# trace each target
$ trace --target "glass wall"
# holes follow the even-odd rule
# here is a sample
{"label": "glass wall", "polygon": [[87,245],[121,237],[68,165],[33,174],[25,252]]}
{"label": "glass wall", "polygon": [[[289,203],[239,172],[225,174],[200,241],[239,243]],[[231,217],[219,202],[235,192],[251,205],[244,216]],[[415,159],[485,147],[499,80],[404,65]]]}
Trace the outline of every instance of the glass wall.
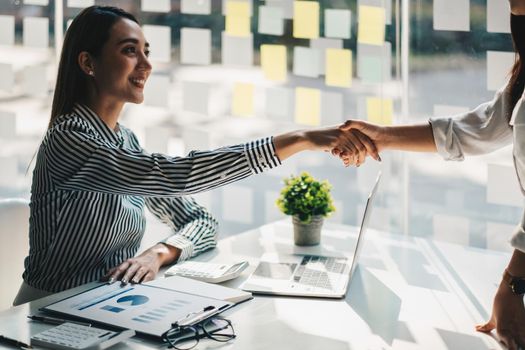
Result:
{"label": "glass wall", "polygon": [[[349,118],[363,119],[383,124],[427,121],[430,116],[457,114],[492,98],[495,89],[501,85],[513,58],[508,25],[508,4],[500,0],[431,0],[403,2],[399,0],[341,0],[311,1],[275,0],[258,1],[236,0],[124,0],[118,1],[54,0],[31,0],[0,3],[0,99],[0,198],[29,197],[32,158],[45,131],[49,117],[56,70],[57,44],[70,20],[85,7],[95,3],[119,6],[135,14],[140,21],[151,47],[154,71],[147,84],[144,104],[125,106],[121,122],[132,129],[148,151],[182,155],[194,149],[208,149],[300,128],[337,124]],[[493,155],[473,158],[461,163],[445,162],[435,155],[384,153],[380,164],[369,159],[361,168],[346,168],[328,154],[304,153],[285,161],[283,166],[228,186],[195,196],[220,219],[222,236],[236,233],[283,217],[275,204],[284,177],[304,171],[331,182],[337,211],[328,221],[358,225],[367,195],[379,170],[383,170],[383,183],[370,226],[396,233],[431,237],[472,246],[509,249],[505,242],[520,216],[522,200],[511,165],[510,150],[506,149]],[[409,35],[405,41],[400,38],[407,29]]]}

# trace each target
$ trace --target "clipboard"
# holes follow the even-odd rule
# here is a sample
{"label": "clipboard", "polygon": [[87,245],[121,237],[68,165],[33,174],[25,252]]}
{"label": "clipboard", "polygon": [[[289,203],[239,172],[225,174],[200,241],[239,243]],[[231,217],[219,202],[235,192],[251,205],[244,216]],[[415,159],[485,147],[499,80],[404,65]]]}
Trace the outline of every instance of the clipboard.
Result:
{"label": "clipboard", "polygon": [[143,284],[138,284],[122,286],[118,283],[110,284],[106,283],[43,307],[41,311],[63,316],[94,322],[115,328],[131,329],[140,334],[158,338],[175,323],[195,324],[206,318],[216,315],[233,306],[233,303],[226,301],[180,291]]}

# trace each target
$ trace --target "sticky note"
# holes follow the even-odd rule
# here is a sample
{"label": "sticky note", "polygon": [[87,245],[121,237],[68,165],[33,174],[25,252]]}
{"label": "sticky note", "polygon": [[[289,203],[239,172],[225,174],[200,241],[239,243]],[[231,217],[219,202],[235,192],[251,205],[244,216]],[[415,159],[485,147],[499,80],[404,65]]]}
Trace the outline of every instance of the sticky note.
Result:
{"label": "sticky note", "polygon": [[[159,12],[163,13],[170,12],[171,8],[171,0],[141,0],[141,10],[147,12]],[[197,0],[193,1],[197,2]]]}
{"label": "sticky note", "polygon": [[14,16],[0,15],[0,45],[10,45],[10,46],[14,45],[15,32],[15,23]]}
{"label": "sticky note", "polygon": [[258,30],[259,33],[264,34],[280,36],[284,34],[284,11],[282,7],[262,6],[259,7]]}
{"label": "sticky note", "polygon": [[234,85],[232,99],[232,114],[235,116],[249,116],[253,115],[254,111],[254,85],[247,83],[235,83]]}
{"label": "sticky note", "polygon": [[524,202],[517,176],[513,166],[509,164],[487,164],[487,186],[486,199],[488,203],[511,206],[522,207]]}
{"label": "sticky note", "polygon": [[321,99],[321,125],[330,125],[339,124],[343,122],[344,112],[344,105],[343,94],[335,92],[322,91]]}
{"label": "sticky note", "polygon": [[433,0],[433,26],[434,30],[463,31],[470,31],[470,0]]}
{"label": "sticky note", "polygon": [[295,123],[303,125],[316,126],[320,125],[320,116],[321,94],[319,89],[306,88],[302,87],[297,87],[295,91]]}
{"label": "sticky note", "polygon": [[358,43],[374,45],[383,45],[385,34],[385,9],[380,7],[364,6],[359,6],[358,18]]}
{"label": "sticky note", "polygon": [[[251,16],[253,11],[252,6],[252,1],[250,0],[223,0],[222,3],[222,12],[223,16],[233,15],[244,16]],[[233,7],[228,7],[230,2],[242,3],[247,4],[248,7],[248,11],[246,13],[246,8],[242,5],[238,6],[234,5]]]}
{"label": "sticky note", "polygon": [[286,121],[293,122],[293,113],[294,107],[293,103],[294,99],[294,91],[288,88],[274,87],[270,87],[265,90],[265,108],[266,114],[269,119],[275,120],[283,122]]}
{"label": "sticky note", "polygon": [[341,39],[321,38],[316,39],[310,39],[310,47],[320,50],[319,61],[319,74],[325,74],[325,63],[326,49],[330,48],[334,48],[343,49],[343,40]]}
{"label": "sticky note", "polygon": [[510,33],[510,14],[509,16],[510,10],[509,1],[493,0],[487,0],[486,12],[487,18],[487,31],[495,33]]}
{"label": "sticky note", "polygon": [[446,105],[438,104],[433,106],[433,115],[437,117],[452,116],[463,114],[468,112],[469,108],[465,106],[460,106]]}
{"label": "sticky note", "polygon": [[147,41],[149,42],[151,51],[150,56],[150,60],[158,62],[169,63],[171,60],[171,29],[169,26],[149,25],[144,25],[143,28],[144,35]]}
{"label": "sticky note", "polygon": [[222,64],[225,65],[232,66],[249,67],[253,65],[253,33],[246,37],[231,36],[224,32],[222,34],[222,47],[221,52]]}
{"label": "sticky note", "polygon": [[181,28],[181,63],[186,64],[209,65],[211,62],[211,29],[193,28]]}
{"label": "sticky note", "polygon": [[23,22],[23,42],[24,46],[28,47],[43,48],[47,48],[49,44],[49,19],[42,17],[24,17]]}
{"label": "sticky note", "polygon": [[26,5],[32,5],[47,6],[48,4],[48,0],[23,0],[23,4]]}
{"label": "sticky note", "polygon": [[144,101],[146,105],[167,108],[168,106],[168,94],[170,86],[170,77],[167,75],[153,74],[149,77],[145,86],[144,93]]}
{"label": "sticky note", "polygon": [[5,91],[11,91],[13,87],[14,83],[14,79],[15,79],[13,66],[10,64],[4,63],[0,63],[0,77],[2,77],[0,80],[0,90]]}
{"label": "sticky note", "polygon": [[324,37],[334,38],[349,39],[351,35],[351,11],[342,9],[326,9],[324,13],[325,14],[324,25]]}
{"label": "sticky note", "polygon": [[67,0],[67,7],[74,8],[83,8],[95,5],[95,0]]}
{"label": "sticky note", "polygon": [[227,221],[242,223],[247,224],[252,224],[254,217],[253,213],[254,201],[254,190],[246,186],[230,185],[222,188],[222,209],[223,219]]}
{"label": "sticky note", "polygon": [[300,38],[311,39],[319,37],[319,3],[315,1],[295,1],[294,4],[293,33],[294,38]]}
{"label": "sticky note", "polygon": [[442,214],[433,214],[433,238],[437,240],[468,246],[469,244],[469,219],[461,216],[448,215]]}
{"label": "sticky note", "polygon": [[16,113],[11,112],[7,111],[1,111],[0,109],[0,138],[14,138],[16,135]]}
{"label": "sticky note", "polygon": [[370,122],[382,125],[391,125],[393,117],[393,103],[392,99],[385,99],[374,97],[367,97],[366,100],[367,117]]}
{"label": "sticky note", "polygon": [[183,101],[182,106],[184,111],[198,113],[204,115],[209,115],[209,103],[211,91],[211,86],[209,83],[193,81],[182,81],[182,93]]}
{"label": "sticky note", "polygon": [[381,57],[377,56],[368,56],[361,61],[360,70],[362,80],[366,83],[382,83],[382,62]]}
{"label": "sticky note", "polygon": [[287,62],[286,47],[283,45],[276,45],[264,44],[260,46],[261,64],[265,78],[270,80],[283,82],[286,81],[287,66]]}
{"label": "sticky note", "polygon": [[250,17],[226,16],[226,28],[225,30],[227,34],[234,36],[250,36]]}
{"label": "sticky note", "polygon": [[23,69],[22,76],[22,91],[27,94],[31,96],[42,96],[46,95],[48,91],[47,70],[45,64],[40,64],[36,65],[28,66]]}
{"label": "sticky note", "polygon": [[381,7],[385,9],[385,15],[386,21],[384,22],[388,25],[392,23],[392,0],[358,0],[358,6],[362,5],[369,6],[377,7]]}
{"label": "sticky note", "polygon": [[319,77],[319,60],[320,52],[318,49],[314,49],[306,47],[301,47],[297,46],[294,47],[293,66],[293,73],[296,75],[308,77],[315,78]]}
{"label": "sticky note", "polygon": [[325,66],[325,74],[326,72],[325,81],[326,85],[340,87],[350,87],[352,79],[352,51],[345,49],[327,49],[326,51]]}
{"label": "sticky note", "polygon": [[496,91],[500,89],[506,83],[507,75],[514,63],[514,58],[515,54],[513,52],[491,51],[487,51],[487,89],[490,91]]}
{"label": "sticky note", "polygon": [[182,0],[181,3],[181,13],[188,14],[207,15],[211,14],[211,0]]}
{"label": "sticky note", "polygon": [[363,83],[371,84],[375,84],[391,80],[391,65],[392,59],[391,46],[391,42],[385,42],[383,46],[362,44],[358,44],[357,53],[357,76],[361,79]]}

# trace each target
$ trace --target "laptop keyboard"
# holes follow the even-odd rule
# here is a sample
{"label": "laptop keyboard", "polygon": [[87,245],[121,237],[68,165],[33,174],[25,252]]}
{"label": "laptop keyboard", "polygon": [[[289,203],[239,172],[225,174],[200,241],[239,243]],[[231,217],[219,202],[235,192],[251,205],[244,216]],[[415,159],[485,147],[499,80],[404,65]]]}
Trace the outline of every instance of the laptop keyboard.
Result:
{"label": "laptop keyboard", "polygon": [[327,257],[306,255],[303,258],[300,265],[297,269],[294,275],[294,281],[298,283],[321,288],[332,289],[333,287],[329,278],[329,273],[335,273],[339,274],[343,272],[346,265],[346,258]]}

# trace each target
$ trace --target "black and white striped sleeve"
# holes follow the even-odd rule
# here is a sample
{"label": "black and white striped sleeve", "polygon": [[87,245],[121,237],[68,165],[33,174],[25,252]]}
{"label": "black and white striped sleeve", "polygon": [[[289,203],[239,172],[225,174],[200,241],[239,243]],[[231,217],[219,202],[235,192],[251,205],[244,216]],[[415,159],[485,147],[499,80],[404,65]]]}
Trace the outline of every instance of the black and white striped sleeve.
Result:
{"label": "black and white striped sleeve", "polygon": [[270,169],[280,164],[273,142],[273,138],[269,137],[250,142],[209,151],[192,151],[185,157],[172,157],[158,153],[151,153],[118,146],[106,141],[94,134],[85,126],[73,120],[59,124],[49,131],[44,140],[44,152],[51,179],[58,189],[90,191],[129,195],[152,196],[156,197],[188,195],[212,189]]}
{"label": "black and white striped sleeve", "polygon": [[146,198],[146,205],[151,212],[158,218],[172,228],[173,234],[162,242],[171,245],[180,249],[181,253],[178,262],[183,261],[215,247],[217,242],[218,222],[206,209],[197,203],[193,198],[186,196],[169,198],[163,197],[150,197]]}

